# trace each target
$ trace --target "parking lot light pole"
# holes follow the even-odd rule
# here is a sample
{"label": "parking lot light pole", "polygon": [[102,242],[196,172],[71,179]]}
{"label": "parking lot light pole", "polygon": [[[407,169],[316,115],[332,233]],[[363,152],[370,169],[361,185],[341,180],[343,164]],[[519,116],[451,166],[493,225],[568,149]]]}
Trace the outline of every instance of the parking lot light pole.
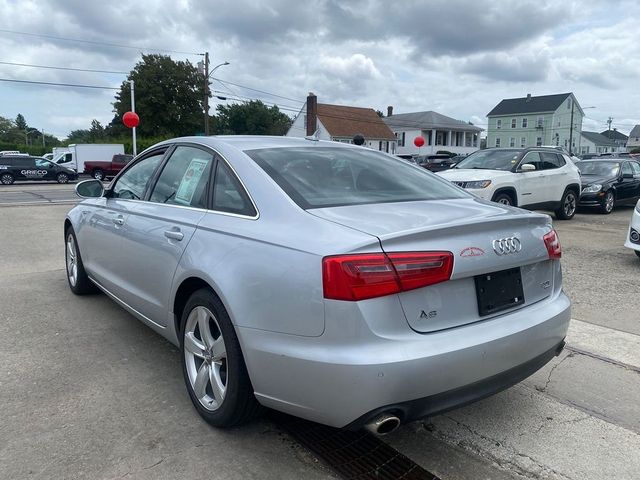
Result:
{"label": "parking lot light pole", "polygon": [[[131,96],[131,110],[134,114],[135,112],[135,100],[134,81],[130,79],[129,84],[130,82]],[[135,125],[132,129],[132,146],[134,158],[137,154],[137,149],[136,132],[136,128]]]}
{"label": "parking lot light pole", "polygon": [[205,51],[204,58],[204,78],[205,82],[204,87],[204,101],[205,105],[204,112],[204,131],[205,136],[209,136],[210,132],[209,123],[209,81],[211,77],[216,70],[222,66],[229,65],[230,63],[226,61],[216,66],[209,72],[209,53]]}

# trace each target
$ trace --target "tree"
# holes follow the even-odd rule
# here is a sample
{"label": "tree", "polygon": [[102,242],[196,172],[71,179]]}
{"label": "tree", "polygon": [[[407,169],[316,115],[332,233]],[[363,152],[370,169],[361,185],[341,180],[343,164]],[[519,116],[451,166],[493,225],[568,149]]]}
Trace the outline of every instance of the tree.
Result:
{"label": "tree", "polygon": [[98,120],[92,119],[91,126],[88,132],[88,135],[92,143],[96,143],[100,141],[104,140],[105,134],[105,130]]}
{"label": "tree", "polygon": [[382,118],[384,118],[384,115],[382,111],[378,110],[376,110],[377,115]]}
{"label": "tree", "polygon": [[150,55],[142,55],[142,61],[137,63],[116,95],[114,106],[115,116],[105,131],[111,137],[129,134],[128,129],[122,125],[122,115],[131,109],[131,96],[129,80],[134,80],[136,111],[140,117],[140,124],[136,132],[141,136],[173,136],[192,135],[203,131],[203,119],[204,79],[195,66],[187,61],[174,61],[168,56],[154,54]]}
{"label": "tree", "polygon": [[28,126],[25,119],[23,115],[19,113],[16,118],[15,120],[15,124],[18,129],[22,131],[23,131],[27,130]]}
{"label": "tree", "polygon": [[91,143],[91,134],[90,130],[82,129],[77,129],[79,130],[74,130],[70,132],[65,142],[63,143],[67,144],[82,143]]}
{"label": "tree", "polygon": [[241,104],[223,105],[218,105],[214,128],[215,133],[220,134],[229,134],[276,135],[284,135],[290,127],[292,122],[290,118],[279,110],[277,106],[268,107],[260,101],[256,100]]}

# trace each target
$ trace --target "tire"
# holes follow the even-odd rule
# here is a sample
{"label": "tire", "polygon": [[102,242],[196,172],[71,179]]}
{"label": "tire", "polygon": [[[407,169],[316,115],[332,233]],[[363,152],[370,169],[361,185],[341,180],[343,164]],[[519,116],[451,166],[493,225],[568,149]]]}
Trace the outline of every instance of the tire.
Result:
{"label": "tire", "polygon": [[640,251],[636,250],[634,251],[637,256],[640,257]]}
{"label": "tire", "polygon": [[70,288],[75,295],[84,295],[97,292],[97,288],[88,277],[84,268],[80,254],[76,237],[72,227],[68,227],[65,233],[65,263],[68,283]]}
{"label": "tire", "polygon": [[59,173],[56,178],[57,182],[60,184],[65,184],[69,182],[69,179],[67,174],[65,173]]}
{"label": "tire", "polygon": [[610,214],[614,210],[615,202],[615,197],[613,191],[607,191],[601,203],[600,208],[600,212],[604,214]]}
{"label": "tire", "polygon": [[[180,354],[185,384],[190,398],[197,411],[204,420],[213,426],[224,428],[243,424],[255,417],[260,412],[260,405],[255,398],[238,339],[228,314],[220,300],[210,290],[202,289],[193,293],[187,302],[182,314],[180,333]],[[201,334],[201,327],[209,333]]]}
{"label": "tire", "polygon": [[510,195],[503,193],[499,193],[501,194],[496,195],[493,201],[500,204],[506,205],[513,206],[513,200]]}
{"label": "tire", "polygon": [[8,173],[3,173],[0,177],[0,182],[4,185],[10,185],[14,183],[14,178],[12,174]]}
{"label": "tire", "polygon": [[97,169],[92,172],[92,174],[93,178],[101,181],[105,178],[103,170]]}
{"label": "tire", "polygon": [[555,215],[558,220],[569,220],[573,218],[576,212],[577,206],[578,201],[576,193],[572,190],[566,190],[562,197],[560,204],[560,208],[555,211]]}

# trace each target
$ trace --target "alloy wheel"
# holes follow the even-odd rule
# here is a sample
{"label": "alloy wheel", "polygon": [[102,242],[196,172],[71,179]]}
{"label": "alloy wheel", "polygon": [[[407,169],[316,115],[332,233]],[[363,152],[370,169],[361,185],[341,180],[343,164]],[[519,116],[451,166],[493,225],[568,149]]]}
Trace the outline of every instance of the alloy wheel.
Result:
{"label": "alloy wheel", "polygon": [[614,206],[614,197],[612,193],[613,192],[608,192],[605,197],[604,206],[606,212],[610,212],[613,210]]}
{"label": "alloy wheel", "polygon": [[574,194],[570,192],[565,196],[565,198],[563,206],[564,212],[566,217],[570,217],[575,213],[576,207],[576,198]]}
{"label": "alloy wheel", "polygon": [[497,202],[504,205],[511,205],[510,201],[506,198],[502,198]]}
{"label": "alloy wheel", "polygon": [[70,284],[75,287],[77,283],[78,276],[77,253],[75,242],[73,235],[70,232],[67,237],[66,248],[66,261],[67,273],[69,280]]}
{"label": "alloy wheel", "polygon": [[1,183],[5,185],[9,185],[11,184],[13,180],[12,176],[8,174],[5,174],[0,177],[0,179]]}
{"label": "alloy wheel", "polygon": [[228,382],[227,356],[226,347],[220,326],[217,319],[210,310],[203,306],[196,306],[190,313],[186,321],[183,336],[185,361],[190,385],[198,401],[206,410],[215,411],[221,406],[225,398]]}
{"label": "alloy wheel", "polygon": [[62,173],[58,175],[57,179],[58,183],[59,183],[63,184],[68,182],[68,177],[66,174]]}

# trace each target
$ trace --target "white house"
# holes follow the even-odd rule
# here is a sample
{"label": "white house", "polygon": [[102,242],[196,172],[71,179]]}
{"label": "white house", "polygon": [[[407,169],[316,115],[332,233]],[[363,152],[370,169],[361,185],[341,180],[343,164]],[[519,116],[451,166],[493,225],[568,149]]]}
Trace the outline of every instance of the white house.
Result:
{"label": "white house", "polygon": [[597,154],[622,152],[626,151],[626,148],[618,145],[615,141],[597,132],[583,131],[581,133],[580,154],[586,154],[593,153]]}
{"label": "white house", "polygon": [[294,120],[292,125],[286,135],[292,137],[304,137],[316,134],[319,139],[351,143],[356,135],[362,135],[365,141],[364,146],[373,149],[396,154],[396,140],[393,133],[382,120],[374,109],[317,103],[317,96],[310,93],[304,106]]}
{"label": "white house", "polygon": [[[423,155],[433,154],[438,151],[443,150],[466,155],[479,149],[479,135],[483,129],[463,121],[446,116],[433,111],[428,111],[398,114],[393,114],[393,107],[389,106],[388,115],[383,119],[386,124],[393,132],[397,140],[396,154],[418,154]],[[413,140],[417,137],[423,137],[425,146],[416,147]]]}
{"label": "white house", "polygon": [[640,125],[635,125],[633,129],[631,131],[628,138],[627,143],[627,147],[630,151],[633,149],[640,148]]}

